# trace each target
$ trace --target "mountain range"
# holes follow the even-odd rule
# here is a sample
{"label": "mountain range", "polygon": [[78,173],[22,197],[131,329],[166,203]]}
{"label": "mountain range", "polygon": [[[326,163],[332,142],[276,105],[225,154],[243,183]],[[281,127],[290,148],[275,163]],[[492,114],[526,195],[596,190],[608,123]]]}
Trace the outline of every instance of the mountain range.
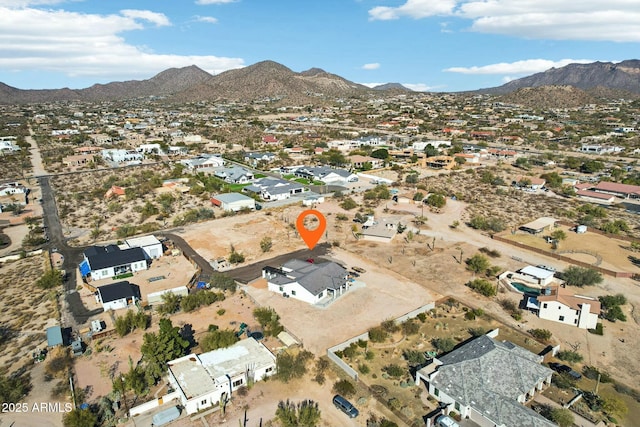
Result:
{"label": "mountain range", "polygon": [[[0,83],[0,103],[8,104],[37,103],[60,101],[105,101],[157,96],[162,96],[177,102],[186,102],[206,100],[230,100],[247,101],[263,99],[283,99],[290,104],[317,102],[322,97],[349,97],[369,94],[378,96],[383,92],[392,94],[411,91],[398,83],[390,83],[370,88],[316,68],[297,73],[283,65],[272,61],[263,61],[246,67],[212,75],[194,65],[182,68],[173,68],[166,70],[147,80],[136,80],[98,84],[82,89],[72,89],[22,90]],[[578,103],[605,96],[627,96],[640,97],[640,60],[628,60],[616,64],[599,62],[588,64],[571,64],[512,81],[499,87],[483,89],[473,92],[499,95],[503,95],[507,98],[534,94],[539,96],[539,91],[530,88],[542,88],[547,100],[559,102],[555,93],[571,93],[570,99]]]}

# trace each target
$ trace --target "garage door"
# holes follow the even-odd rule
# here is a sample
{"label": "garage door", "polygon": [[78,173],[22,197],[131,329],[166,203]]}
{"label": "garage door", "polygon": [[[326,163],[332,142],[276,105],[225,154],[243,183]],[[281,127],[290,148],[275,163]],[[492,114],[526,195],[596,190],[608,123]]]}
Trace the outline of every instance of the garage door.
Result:
{"label": "garage door", "polygon": [[160,257],[160,252],[158,248],[151,248],[150,253],[150,257],[155,259]]}

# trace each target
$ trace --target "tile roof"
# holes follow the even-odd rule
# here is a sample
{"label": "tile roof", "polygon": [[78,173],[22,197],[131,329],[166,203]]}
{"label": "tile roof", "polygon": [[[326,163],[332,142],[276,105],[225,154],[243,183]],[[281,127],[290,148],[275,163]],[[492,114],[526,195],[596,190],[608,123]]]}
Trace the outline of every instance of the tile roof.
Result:
{"label": "tile roof", "polygon": [[573,295],[568,289],[559,287],[553,287],[550,295],[541,295],[537,297],[539,302],[543,302],[556,301],[565,305],[576,311],[582,311],[582,304],[590,304],[590,313],[599,315],[601,311],[601,304],[599,300],[579,295]]}
{"label": "tile roof", "polygon": [[629,194],[640,194],[640,186],[634,185],[624,184],[611,182],[601,181],[592,189],[603,191],[609,191],[618,193]]}

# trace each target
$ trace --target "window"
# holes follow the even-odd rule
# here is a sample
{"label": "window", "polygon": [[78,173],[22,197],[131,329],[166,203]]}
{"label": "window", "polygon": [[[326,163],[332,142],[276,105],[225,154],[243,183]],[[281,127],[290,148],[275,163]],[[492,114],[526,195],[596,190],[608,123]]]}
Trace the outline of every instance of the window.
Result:
{"label": "window", "polygon": [[576,319],[578,318],[574,319],[574,324],[577,324],[578,323],[578,319]]}
{"label": "window", "polygon": [[273,371],[273,367],[270,367],[266,369],[266,370],[264,371],[268,373]]}
{"label": "window", "polygon": [[439,390],[436,388],[434,388],[434,394],[435,396],[439,396]]}
{"label": "window", "polygon": [[455,402],[455,410],[459,412],[460,412],[460,404],[457,402]]}
{"label": "window", "polygon": [[283,290],[283,286],[279,286],[279,291],[282,292],[283,292],[284,288]]}
{"label": "window", "polygon": [[207,404],[207,400],[206,399],[201,401],[201,405],[206,405]]}
{"label": "window", "polygon": [[242,378],[233,382],[233,387],[237,387],[242,385],[243,384],[243,380]]}
{"label": "window", "polygon": [[559,315],[559,321],[564,321],[565,319],[565,317],[561,315],[560,317]]}
{"label": "window", "polygon": [[543,305],[543,309],[544,307],[546,309],[548,306],[547,302],[546,304],[545,302]]}
{"label": "window", "polygon": [[293,290],[290,292],[292,293],[290,294],[295,296],[296,295],[296,291],[294,290]]}

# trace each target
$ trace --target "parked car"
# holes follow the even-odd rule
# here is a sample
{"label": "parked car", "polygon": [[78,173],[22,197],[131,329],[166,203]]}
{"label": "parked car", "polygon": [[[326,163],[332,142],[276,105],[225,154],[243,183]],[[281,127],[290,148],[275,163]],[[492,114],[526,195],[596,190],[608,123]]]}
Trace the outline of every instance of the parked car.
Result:
{"label": "parked car", "polygon": [[359,415],[359,411],[345,398],[340,395],[334,395],[333,402],[336,407],[346,414],[351,418],[355,418]]}
{"label": "parked car", "polygon": [[552,362],[553,363],[548,363],[550,368],[558,373],[565,373],[577,380],[581,379],[582,375],[578,372],[574,370],[569,366],[564,364]]}
{"label": "parked car", "polygon": [[362,273],[361,274],[366,272],[366,270],[362,268],[358,267],[352,267],[352,270],[358,273]]}

